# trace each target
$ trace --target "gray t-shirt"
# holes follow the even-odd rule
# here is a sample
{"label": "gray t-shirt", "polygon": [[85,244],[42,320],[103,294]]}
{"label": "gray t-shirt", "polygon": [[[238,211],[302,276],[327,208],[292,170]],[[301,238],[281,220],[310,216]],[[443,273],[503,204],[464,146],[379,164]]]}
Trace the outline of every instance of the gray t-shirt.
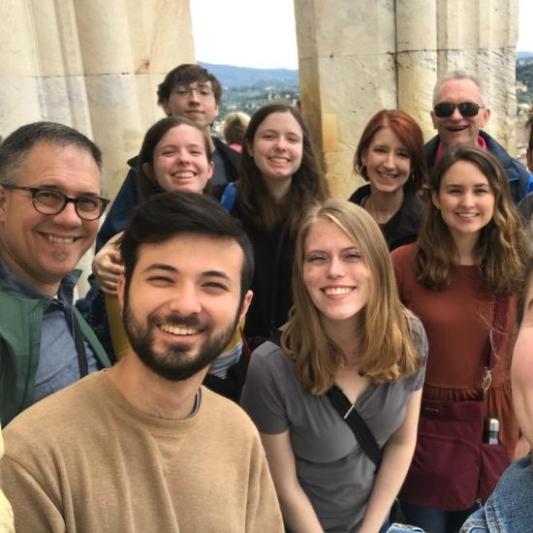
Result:
{"label": "gray t-shirt", "polygon": [[[326,395],[316,396],[306,392],[296,377],[294,362],[275,344],[266,342],[254,351],[240,402],[262,433],[277,434],[289,430],[298,478],[314,509],[324,530],[331,533],[352,532],[358,530],[371,492],[375,476],[375,467],[371,460],[364,454],[349,427],[332,406]],[[419,320],[413,317],[413,328],[418,339],[417,347],[424,363],[416,374],[393,383],[371,384],[361,393],[356,403],[356,408],[373,433],[381,448],[403,422],[410,394],[423,386],[427,353],[427,338]]]}

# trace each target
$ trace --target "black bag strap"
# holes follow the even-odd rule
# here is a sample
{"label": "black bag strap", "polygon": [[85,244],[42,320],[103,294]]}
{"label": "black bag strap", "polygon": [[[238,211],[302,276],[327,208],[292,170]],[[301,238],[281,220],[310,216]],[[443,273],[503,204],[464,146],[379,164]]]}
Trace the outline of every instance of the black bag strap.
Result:
{"label": "black bag strap", "polygon": [[[331,404],[351,430],[364,453],[368,456],[378,469],[381,462],[382,454],[378,444],[372,432],[366,423],[355,409],[355,405],[351,403],[339,387],[333,385],[326,394]],[[281,330],[277,329],[268,340],[281,347]]]}
{"label": "black bag strap", "polygon": [[381,462],[382,454],[378,444],[371,430],[355,408],[355,404],[351,403],[338,386],[334,385],[326,393],[328,399],[337,412],[350,428],[364,453],[368,456],[378,469]]}
{"label": "black bag strap", "polygon": [[80,378],[82,378],[88,374],[88,363],[83,334],[77,321],[73,308],[69,306],[66,309],[66,313],[67,321],[70,327],[77,353],[80,374]]}

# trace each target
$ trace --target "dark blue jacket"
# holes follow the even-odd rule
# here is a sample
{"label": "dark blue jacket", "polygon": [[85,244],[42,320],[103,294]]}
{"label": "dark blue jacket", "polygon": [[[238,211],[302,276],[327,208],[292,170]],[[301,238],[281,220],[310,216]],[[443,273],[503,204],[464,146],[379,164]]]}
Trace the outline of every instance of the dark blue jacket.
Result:
{"label": "dark blue jacket", "polygon": [[[484,131],[480,130],[479,134],[486,142],[488,151],[499,160],[506,173],[508,178],[511,196],[516,205],[521,199],[525,197],[528,191],[529,181],[529,172],[520,162],[515,159],[511,158],[504,148],[492,137]],[[436,154],[440,140],[438,135],[430,140],[425,146],[428,170],[431,170],[435,164]]]}

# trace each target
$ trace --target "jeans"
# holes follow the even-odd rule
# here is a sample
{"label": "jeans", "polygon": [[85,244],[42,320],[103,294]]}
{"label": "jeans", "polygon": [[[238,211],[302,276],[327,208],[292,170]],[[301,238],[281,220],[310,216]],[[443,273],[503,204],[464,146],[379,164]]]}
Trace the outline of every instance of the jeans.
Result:
{"label": "jeans", "polygon": [[465,521],[475,508],[462,511],[443,511],[432,508],[413,505],[402,502],[402,509],[405,515],[407,523],[417,526],[427,533],[454,533],[458,532]]}

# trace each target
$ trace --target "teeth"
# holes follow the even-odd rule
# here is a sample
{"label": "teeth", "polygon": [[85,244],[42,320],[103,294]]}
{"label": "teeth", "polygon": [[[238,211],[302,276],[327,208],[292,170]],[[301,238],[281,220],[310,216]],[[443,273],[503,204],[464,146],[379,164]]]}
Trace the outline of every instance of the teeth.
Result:
{"label": "teeth", "polygon": [[181,173],[176,173],[172,174],[173,177],[179,179],[189,179],[194,177],[194,176],[193,172],[179,172]]}
{"label": "teeth", "polygon": [[349,287],[329,287],[324,289],[325,294],[328,295],[341,295],[348,294],[353,289]]}
{"label": "teeth", "polygon": [[48,241],[52,243],[65,244],[69,244],[74,242],[74,237],[64,237],[52,235],[49,234],[45,237],[47,237]]}
{"label": "teeth", "polygon": [[164,331],[171,334],[184,336],[197,334],[200,331],[196,328],[194,328],[179,326],[175,326],[168,324],[162,324],[158,327]]}
{"label": "teeth", "polygon": [[475,213],[457,213],[457,215],[463,218],[473,218],[477,216],[477,214]]}

